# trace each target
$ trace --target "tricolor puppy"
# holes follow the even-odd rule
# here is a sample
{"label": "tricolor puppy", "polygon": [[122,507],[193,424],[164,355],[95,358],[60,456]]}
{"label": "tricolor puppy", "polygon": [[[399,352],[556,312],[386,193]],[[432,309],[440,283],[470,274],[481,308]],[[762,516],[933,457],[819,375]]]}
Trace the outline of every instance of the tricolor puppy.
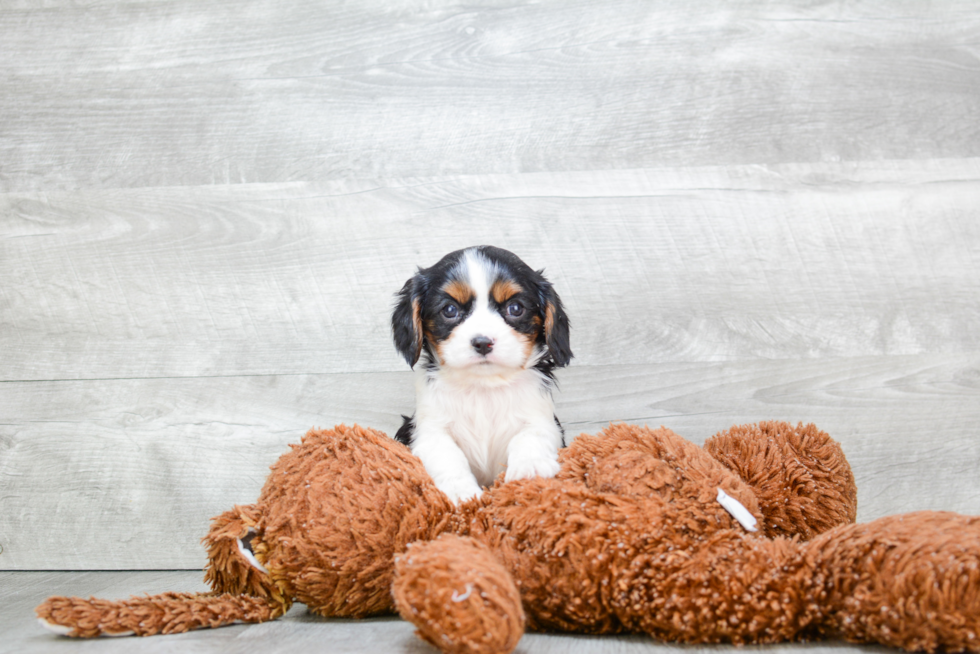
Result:
{"label": "tricolor puppy", "polygon": [[563,431],[553,411],[553,368],[566,366],[573,356],[569,344],[569,323],[559,298],[548,281],[509,251],[487,245],[451,252],[430,268],[420,269],[399,291],[392,321],[395,346],[416,371],[416,413],[406,420],[395,436],[418,456],[438,487],[457,503],[477,495],[506,469],[505,481],[537,476],[550,478],[558,472],[557,450],[563,445]]}

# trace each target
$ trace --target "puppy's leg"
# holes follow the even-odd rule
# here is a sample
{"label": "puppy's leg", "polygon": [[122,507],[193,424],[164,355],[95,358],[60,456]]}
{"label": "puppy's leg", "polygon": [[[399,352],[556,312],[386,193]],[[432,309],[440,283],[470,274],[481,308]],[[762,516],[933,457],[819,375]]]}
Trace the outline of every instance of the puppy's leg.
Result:
{"label": "puppy's leg", "polygon": [[454,503],[459,503],[481,494],[482,490],[471,470],[467,458],[452,437],[442,428],[423,423],[417,423],[411,446],[412,451],[420,460],[438,488],[444,492]]}
{"label": "puppy's leg", "polygon": [[558,449],[561,443],[561,433],[555,424],[529,426],[514,436],[507,447],[507,466],[505,481],[538,477],[548,478],[556,476],[560,468],[558,460]]}

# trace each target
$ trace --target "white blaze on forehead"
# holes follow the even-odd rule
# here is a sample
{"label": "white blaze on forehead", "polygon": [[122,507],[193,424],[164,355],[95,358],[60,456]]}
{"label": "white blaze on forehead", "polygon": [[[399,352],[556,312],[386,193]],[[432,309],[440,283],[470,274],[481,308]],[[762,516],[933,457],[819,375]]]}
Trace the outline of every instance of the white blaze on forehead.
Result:
{"label": "white blaze on forehead", "polygon": [[484,257],[475,249],[466,250],[463,260],[466,277],[474,295],[472,310],[460,326],[467,337],[467,343],[472,338],[478,336],[486,336],[496,341],[499,337],[501,328],[509,329],[499,315],[492,308],[490,304],[490,289],[496,273],[495,266]]}
{"label": "white blaze on forehead", "polygon": [[474,293],[476,301],[475,309],[481,307],[489,309],[490,288],[496,275],[496,267],[475,249],[465,251],[462,261],[462,269]]}

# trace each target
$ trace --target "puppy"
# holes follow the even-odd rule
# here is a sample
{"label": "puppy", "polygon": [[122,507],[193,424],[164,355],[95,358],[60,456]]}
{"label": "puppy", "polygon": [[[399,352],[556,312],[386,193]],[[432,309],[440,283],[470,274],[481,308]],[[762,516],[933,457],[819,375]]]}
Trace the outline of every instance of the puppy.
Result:
{"label": "puppy", "polygon": [[562,427],[554,413],[552,391],[554,384],[553,369],[567,365],[573,356],[569,343],[569,322],[558,295],[540,271],[535,272],[513,253],[490,245],[451,252],[430,268],[420,269],[398,292],[392,320],[394,344],[412,368],[417,366],[415,414],[406,420],[395,436],[418,456],[438,487],[457,503],[478,495],[505,469],[505,481],[539,476],[552,478],[558,471],[557,450],[564,445]]}

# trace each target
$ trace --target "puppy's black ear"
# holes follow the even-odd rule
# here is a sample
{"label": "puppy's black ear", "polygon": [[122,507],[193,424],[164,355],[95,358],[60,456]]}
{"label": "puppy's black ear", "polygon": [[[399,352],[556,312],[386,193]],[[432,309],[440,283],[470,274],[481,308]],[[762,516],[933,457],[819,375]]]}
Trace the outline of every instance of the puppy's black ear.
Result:
{"label": "puppy's black ear", "polygon": [[570,327],[569,320],[558,295],[554,290],[553,286],[542,277],[539,293],[543,313],[545,342],[556,367],[565,367],[574,356],[570,347]]}
{"label": "puppy's black ear", "polygon": [[412,368],[417,362],[421,353],[423,341],[421,314],[424,291],[424,281],[419,274],[415,276],[406,282],[396,297],[396,305],[392,315],[392,330],[395,347]]}

